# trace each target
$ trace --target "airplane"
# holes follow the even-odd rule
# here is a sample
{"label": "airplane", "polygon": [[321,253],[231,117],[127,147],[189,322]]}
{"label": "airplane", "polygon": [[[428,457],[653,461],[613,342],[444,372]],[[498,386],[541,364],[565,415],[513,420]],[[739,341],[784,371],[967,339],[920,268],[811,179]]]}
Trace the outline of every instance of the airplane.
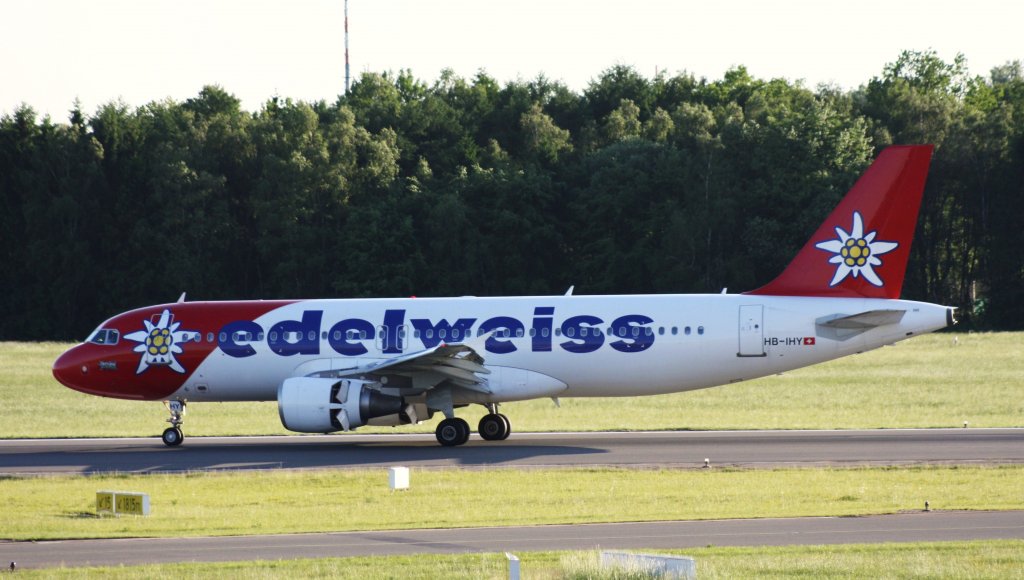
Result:
{"label": "airplane", "polygon": [[443,413],[434,435],[442,446],[466,444],[472,429],[455,411],[474,403],[488,409],[476,429],[485,441],[508,439],[512,426],[499,404],[541,398],[641,396],[695,390],[767,376],[869,350],[956,324],[954,307],[899,299],[933,146],[915,145],[885,148],[780,275],[766,285],[742,294],[662,295],[574,295],[494,297],[225,301],[170,303],[136,309],[112,317],[55,361],[52,374],[65,386],[84,393],[115,398],[165,402],[171,416],[161,438],[168,447],[182,444],[185,405],[190,402],[277,401],[281,423],[291,431],[310,433],[350,431],[365,425],[392,426],[417,423]]}

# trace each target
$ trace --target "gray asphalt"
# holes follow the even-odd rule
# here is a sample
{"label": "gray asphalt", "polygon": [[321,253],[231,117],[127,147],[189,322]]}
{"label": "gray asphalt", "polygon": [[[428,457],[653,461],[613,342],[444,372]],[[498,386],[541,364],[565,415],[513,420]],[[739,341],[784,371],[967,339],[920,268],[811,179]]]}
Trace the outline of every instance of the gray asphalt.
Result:
{"label": "gray asphalt", "polygon": [[156,563],[265,560],[430,553],[511,552],[546,550],[632,549],[674,549],[707,546],[744,546],[829,544],[990,539],[1024,539],[1024,511],[1003,512],[936,512],[858,517],[835,517],[568,525],[371,532],[188,538],[55,541],[39,542],[0,542],[0,564],[15,561],[23,568]]}
{"label": "gray asphalt", "polygon": [[459,467],[464,468],[587,466],[657,467],[698,468],[707,457],[714,466],[765,467],[792,466],[1024,463],[1024,429],[926,429],[920,430],[686,432],[514,434],[505,442],[486,442],[474,436],[467,445],[455,448],[440,447],[432,435],[360,435],[187,438],[180,448],[166,448],[158,438],[120,439],[0,440],[0,474],[36,473],[171,472],[196,470],[370,468],[400,465],[421,468]]}

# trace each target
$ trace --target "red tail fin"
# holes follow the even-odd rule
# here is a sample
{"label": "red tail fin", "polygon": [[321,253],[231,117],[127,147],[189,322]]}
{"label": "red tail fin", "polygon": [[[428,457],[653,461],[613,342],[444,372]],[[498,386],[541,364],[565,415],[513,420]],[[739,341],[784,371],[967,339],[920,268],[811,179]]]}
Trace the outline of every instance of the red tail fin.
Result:
{"label": "red tail fin", "polygon": [[933,149],[932,145],[888,146],[876,159],[783,272],[769,284],[748,293],[760,295],[899,298],[928,169]]}

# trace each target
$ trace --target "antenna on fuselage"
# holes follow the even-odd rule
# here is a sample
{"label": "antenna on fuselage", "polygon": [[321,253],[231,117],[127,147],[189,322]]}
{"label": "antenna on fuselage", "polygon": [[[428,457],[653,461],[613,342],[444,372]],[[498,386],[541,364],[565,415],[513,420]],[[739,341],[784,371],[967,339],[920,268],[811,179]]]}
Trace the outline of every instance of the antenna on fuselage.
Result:
{"label": "antenna on fuselage", "polygon": [[179,303],[184,303],[186,300],[186,296],[187,292],[183,292],[180,296],[176,302]]}

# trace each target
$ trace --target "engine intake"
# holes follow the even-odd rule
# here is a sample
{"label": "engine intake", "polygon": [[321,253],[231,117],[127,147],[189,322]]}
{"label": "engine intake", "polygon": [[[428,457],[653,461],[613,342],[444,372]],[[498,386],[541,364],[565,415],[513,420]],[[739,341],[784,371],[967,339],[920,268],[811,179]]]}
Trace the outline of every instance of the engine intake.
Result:
{"label": "engine intake", "polygon": [[413,422],[404,411],[405,403],[402,397],[381,393],[376,387],[377,383],[351,379],[297,377],[284,380],[278,390],[279,413],[283,426],[292,431],[310,433],[323,433],[353,429],[368,424],[398,425]]}

